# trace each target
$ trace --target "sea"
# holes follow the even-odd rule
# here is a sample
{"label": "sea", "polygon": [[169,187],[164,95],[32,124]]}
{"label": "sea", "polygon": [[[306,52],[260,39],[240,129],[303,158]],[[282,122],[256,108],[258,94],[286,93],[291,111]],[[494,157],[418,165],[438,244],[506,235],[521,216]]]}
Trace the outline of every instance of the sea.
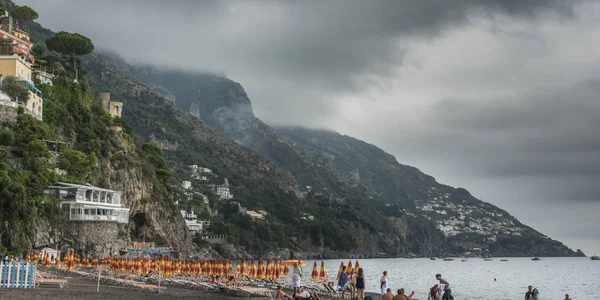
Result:
{"label": "sea", "polygon": [[[388,285],[395,292],[399,288],[404,288],[407,293],[415,291],[414,299],[426,300],[429,288],[436,284],[435,276],[438,272],[451,284],[453,297],[457,300],[503,300],[524,299],[528,284],[539,290],[539,299],[562,300],[568,293],[573,300],[600,300],[600,261],[593,261],[589,258],[542,258],[538,261],[534,261],[530,258],[493,258],[492,262],[479,258],[468,258],[466,262],[456,257],[454,261],[432,260],[425,258],[406,259],[402,258],[391,258],[389,259],[360,259],[359,263],[365,272],[367,292],[380,293],[380,281],[383,271],[388,271]],[[342,261],[346,266],[350,260],[354,266],[357,259],[324,260],[330,281],[334,281]],[[314,260],[306,260],[308,266],[303,268],[305,281],[311,276]],[[321,260],[317,260],[317,265],[320,271]],[[500,261],[505,259],[509,261]]]}

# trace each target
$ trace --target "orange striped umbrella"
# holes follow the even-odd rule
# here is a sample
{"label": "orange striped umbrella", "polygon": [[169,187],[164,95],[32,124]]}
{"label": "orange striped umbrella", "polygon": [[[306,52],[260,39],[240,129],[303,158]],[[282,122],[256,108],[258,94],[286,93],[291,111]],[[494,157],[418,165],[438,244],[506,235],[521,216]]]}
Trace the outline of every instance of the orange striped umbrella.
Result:
{"label": "orange striped umbrella", "polygon": [[340,276],[344,266],[343,261],[340,264],[340,265],[337,276],[336,275],[336,280],[339,280]]}
{"label": "orange striped umbrella", "polygon": [[46,268],[50,268],[51,266],[51,259],[49,254],[47,253],[45,253],[44,258],[44,265]]}
{"label": "orange striped umbrella", "polygon": [[40,260],[38,252],[34,252],[33,258],[33,262],[37,264],[38,262],[39,264],[39,260]]}
{"label": "orange striped umbrella", "polygon": [[322,261],[321,264],[319,276],[322,279],[327,279],[328,275],[327,276],[327,271],[325,267],[324,261]]}
{"label": "orange striped umbrella", "polygon": [[280,278],[282,273],[282,269],[280,264],[280,260],[276,260],[275,269],[275,279],[279,279]]}
{"label": "orange striped umbrella", "polygon": [[92,266],[93,268],[97,268],[98,266],[98,257],[96,256],[94,256],[92,260]]}
{"label": "orange striped umbrella", "polygon": [[269,257],[267,260],[266,272],[265,277],[268,279],[272,279],[273,267],[272,261]]}
{"label": "orange striped umbrella", "polygon": [[239,270],[240,276],[246,276],[248,271],[245,257],[243,258],[242,259],[241,264]]}
{"label": "orange striped umbrella", "polygon": [[354,268],[354,274],[357,274],[358,273],[358,269],[360,268],[359,262],[360,261],[356,260]]}
{"label": "orange striped umbrella", "polygon": [[285,265],[283,267],[283,274],[287,276],[288,275],[290,274],[289,266]]}
{"label": "orange striped umbrella", "polygon": [[28,251],[26,255],[26,259],[25,259],[27,263],[31,262],[31,255],[29,251]]}
{"label": "orange striped umbrella", "polygon": [[55,266],[56,268],[60,268],[61,266],[61,264],[60,253],[58,253],[55,259]]}
{"label": "orange striped umbrella", "polygon": [[259,259],[258,264],[257,274],[256,277],[262,279],[264,279],[265,274],[264,273],[264,263],[262,259]]}
{"label": "orange striped umbrella", "polygon": [[255,278],[256,276],[256,266],[254,258],[252,258],[251,261],[249,268],[249,277]]}
{"label": "orange striped umbrella", "polygon": [[311,274],[312,279],[316,279],[315,280],[319,278],[319,274],[317,266],[317,262],[315,261],[313,266],[312,275]]}
{"label": "orange striped umbrella", "polygon": [[353,271],[352,264],[350,260],[348,266],[346,270],[346,274],[351,275]]}

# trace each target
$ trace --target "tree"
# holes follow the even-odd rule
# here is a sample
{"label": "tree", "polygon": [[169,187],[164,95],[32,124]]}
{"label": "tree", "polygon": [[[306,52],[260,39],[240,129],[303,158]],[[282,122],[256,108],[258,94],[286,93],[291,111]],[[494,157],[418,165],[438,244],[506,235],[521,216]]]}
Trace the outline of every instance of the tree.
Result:
{"label": "tree", "polygon": [[0,86],[0,90],[8,95],[13,101],[17,101],[25,103],[29,100],[29,91],[16,77],[12,76],[8,76],[3,79],[2,85]]}
{"label": "tree", "polygon": [[34,57],[39,58],[43,57],[45,54],[47,49],[44,45],[38,44],[37,44],[33,46],[31,50],[31,53]]}
{"label": "tree", "polygon": [[94,45],[92,41],[88,38],[84,36],[77,33],[71,33],[60,31],[48,39],[46,42],[48,49],[58,52],[65,55],[71,55],[73,62],[73,66],[75,73],[75,80],[79,79],[78,78],[78,72],[76,63],[77,61],[77,56],[84,55],[91,53],[94,49]]}
{"label": "tree", "polygon": [[24,21],[31,21],[36,20],[39,16],[37,12],[31,8],[27,6],[18,6],[12,11],[11,16],[14,18]]}

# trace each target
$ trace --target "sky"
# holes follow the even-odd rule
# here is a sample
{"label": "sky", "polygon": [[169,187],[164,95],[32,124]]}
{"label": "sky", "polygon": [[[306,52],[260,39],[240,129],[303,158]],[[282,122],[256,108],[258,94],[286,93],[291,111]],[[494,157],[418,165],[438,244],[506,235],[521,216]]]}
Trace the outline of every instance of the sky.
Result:
{"label": "sky", "polygon": [[251,100],[256,116],[269,124],[327,128],[373,143],[396,156],[401,163],[415,166],[445,184],[468,189],[474,196],[503,208],[527,224],[574,249],[581,248],[587,255],[600,254],[600,126],[600,19],[600,2],[580,0],[372,0],[302,0],[206,0],[115,0],[93,1],[69,0],[23,0],[16,3],[30,5],[40,13],[39,22],[50,29],[78,32],[92,38],[97,48],[112,50],[133,64],[150,64],[158,67],[223,74],[243,84]]}

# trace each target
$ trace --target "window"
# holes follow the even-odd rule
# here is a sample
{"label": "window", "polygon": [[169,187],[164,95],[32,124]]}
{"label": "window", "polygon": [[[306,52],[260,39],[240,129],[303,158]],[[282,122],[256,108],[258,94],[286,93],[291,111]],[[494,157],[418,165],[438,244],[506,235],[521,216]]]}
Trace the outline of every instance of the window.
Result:
{"label": "window", "polygon": [[88,209],[84,209],[84,214],[86,215],[90,215],[90,210]]}

